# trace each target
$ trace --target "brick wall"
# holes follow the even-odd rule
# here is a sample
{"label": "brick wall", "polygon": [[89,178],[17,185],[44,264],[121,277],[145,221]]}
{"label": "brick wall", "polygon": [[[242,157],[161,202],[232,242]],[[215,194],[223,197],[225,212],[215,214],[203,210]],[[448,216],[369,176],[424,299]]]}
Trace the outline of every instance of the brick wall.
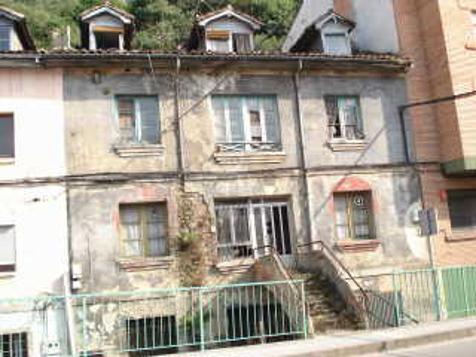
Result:
{"label": "brick wall", "polygon": [[[467,48],[468,36],[471,30],[470,8],[476,9],[476,0],[449,1],[445,0],[416,1],[412,0],[394,0],[400,45],[402,54],[411,58],[414,63],[408,74],[407,83],[409,101],[412,102],[441,97],[476,89],[476,51]],[[469,99],[410,109],[408,117],[412,126],[417,158],[420,162],[431,161],[442,162],[476,154],[476,96]],[[437,265],[476,264],[476,231],[461,234],[452,230],[449,215],[446,193],[448,189],[476,189],[476,180],[472,178],[458,178],[450,179],[443,176],[439,165],[428,164],[421,167],[421,174],[424,200],[427,207],[434,207],[438,209],[439,217],[440,234],[433,238]]]}

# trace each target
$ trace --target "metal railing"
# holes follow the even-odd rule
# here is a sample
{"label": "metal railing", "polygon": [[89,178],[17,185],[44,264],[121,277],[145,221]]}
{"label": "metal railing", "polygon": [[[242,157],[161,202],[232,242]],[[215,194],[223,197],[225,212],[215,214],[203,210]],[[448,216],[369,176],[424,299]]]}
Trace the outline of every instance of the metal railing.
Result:
{"label": "metal railing", "polygon": [[332,283],[338,286],[349,281],[354,285],[358,293],[356,295],[353,288],[349,287],[348,294],[341,294],[348,306],[352,307],[359,316],[365,323],[368,328],[376,328],[393,327],[397,326],[395,318],[395,311],[398,310],[396,306],[396,301],[384,298],[379,294],[372,290],[364,288],[345,265],[325,242],[318,240],[312,242],[299,244],[297,248],[320,246],[319,250],[327,259],[333,274],[326,274]]}
{"label": "metal railing", "polygon": [[[46,350],[55,342],[59,345],[58,355],[88,356],[98,354],[128,354],[132,356],[142,353],[172,353],[254,343],[261,343],[306,337],[307,331],[304,286],[302,281],[293,281],[292,286],[300,286],[299,295],[288,281],[270,281],[213,286],[75,295],[68,296],[39,297],[31,299],[0,300],[0,330],[7,326],[6,321],[12,326],[23,318],[25,323],[16,326],[17,331],[25,332],[39,346],[28,346],[31,355],[39,356],[52,354]],[[65,305],[68,301],[72,306],[73,334],[76,347],[75,352],[68,351],[68,337]]]}
{"label": "metal railing", "polygon": [[274,142],[222,142],[216,144],[216,152],[222,152],[227,153],[248,151],[249,152],[261,152],[274,151],[278,151],[282,150],[282,144]]}

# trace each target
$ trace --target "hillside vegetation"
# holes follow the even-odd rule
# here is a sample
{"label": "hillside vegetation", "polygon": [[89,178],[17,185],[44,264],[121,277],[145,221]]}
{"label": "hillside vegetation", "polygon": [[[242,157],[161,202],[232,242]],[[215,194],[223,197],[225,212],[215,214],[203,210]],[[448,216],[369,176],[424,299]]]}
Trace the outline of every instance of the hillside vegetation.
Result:
{"label": "hillside vegetation", "polygon": [[[175,49],[188,38],[193,21],[196,15],[219,9],[229,4],[260,19],[264,24],[262,30],[257,34],[256,41],[257,50],[273,50],[279,48],[291,24],[300,4],[300,0],[153,0],[111,0],[112,5],[125,9],[136,16],[136,30],[134,42],[134,48],[141,49]],[[103,0],[0,0],[1,5],[9,7],[26,15],[28,24],[33,37],[38,48],[51,48],[55,33],[64,33],[67,26],[71,28],[73,48],[79,46],[79,30],[77,18],[78,14],[89,7],[101,4]]]}

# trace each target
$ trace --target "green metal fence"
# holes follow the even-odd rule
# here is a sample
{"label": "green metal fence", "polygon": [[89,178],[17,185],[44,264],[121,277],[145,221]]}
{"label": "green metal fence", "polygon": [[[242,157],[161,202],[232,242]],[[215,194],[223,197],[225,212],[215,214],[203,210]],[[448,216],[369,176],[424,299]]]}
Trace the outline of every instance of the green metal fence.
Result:
{"label": "green metal fence", "polygon": [[467,266],[463,267],[450,267],[397,272],[393,274],[394,296],[395,305],[397,309],[398,325],[402,325],[415,322],[424,322],[456,318],[476,315],[476,266]]}
{"label": "green metal fence", "polygon": [[[78,295],[30,299],[0,300],[0,334],[7,321],[12,327],[19,314],[23,314],[25,330],[19,329],[28,337],[28,355],[46,355],[53,342],[58,344],[62,356],[70,354],[69,350],[74,350],[74,356],[103,356],[114,355],[144,356],[230,346],[239,344],[262,343],[306,337],[307,333],[304,287],[303,281],[278,281],[247,283],[216,286]],[[11,357],[24,357],[20,352]],[[12,349],[17,348],[18,344],[7,346]]]}

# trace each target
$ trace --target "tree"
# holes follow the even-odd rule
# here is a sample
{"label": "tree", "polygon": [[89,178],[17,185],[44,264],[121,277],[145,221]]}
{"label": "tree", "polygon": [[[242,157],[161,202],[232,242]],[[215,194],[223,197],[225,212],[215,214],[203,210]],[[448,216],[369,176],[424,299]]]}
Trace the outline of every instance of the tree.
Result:
{"label": "tree", "polygon": [[[195,15],[204,13],[224,7],[228,4],[261,20],[264,24],[256,39],[257,49],[274,50],[279,48],[292,22],[299,5],[300,0],[152,0],[111,0],[112,5],[125,9],[136,16],[136,30],[134,46],[140,49],[174,49],[187,40],[192,27]],[[71,27],[73,45],[79,46],[79,29],[77,16],[87,8],[100,4],[104,0],[3,0],[4,5],[25,14],[33,37],[38,48],[51,48],[53,40],[53,33],[58,32],[64,32],[67,26]]]}

